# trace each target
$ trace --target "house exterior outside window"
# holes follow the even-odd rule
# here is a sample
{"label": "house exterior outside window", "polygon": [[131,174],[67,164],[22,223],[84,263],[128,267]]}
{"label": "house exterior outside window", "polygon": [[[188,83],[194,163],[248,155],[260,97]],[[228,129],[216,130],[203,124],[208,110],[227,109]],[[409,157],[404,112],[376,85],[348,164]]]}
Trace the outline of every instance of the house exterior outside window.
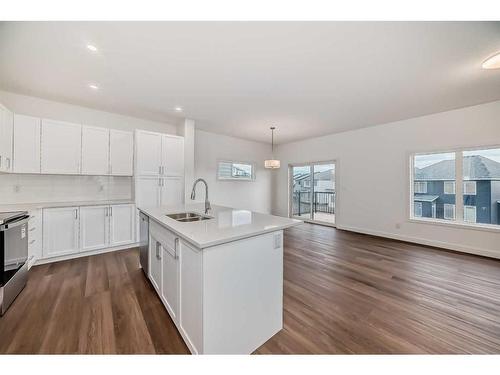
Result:
{"label": "house exterior outside window", "polygon": [[[488,149],[486,150],[468,151],[437,154],[418,154],[413,156],[413,183],[414,189],[412,197],[413,209],[413,218],[433,218],[445,220],[459,220],[465,223],[489,224],[500,225],[500,157],[500,149]],[[462,181],[455,181],[455,155],[462,155]],[[463,218],[456,218],[456,199],[463,200]],[[456,197],[456,183],[462,184],[462,197]],[[417,202],[421,205],[421,215],[419,217],[420,209],[414,208]],[[489,153],[494,156],[488,157]]]}

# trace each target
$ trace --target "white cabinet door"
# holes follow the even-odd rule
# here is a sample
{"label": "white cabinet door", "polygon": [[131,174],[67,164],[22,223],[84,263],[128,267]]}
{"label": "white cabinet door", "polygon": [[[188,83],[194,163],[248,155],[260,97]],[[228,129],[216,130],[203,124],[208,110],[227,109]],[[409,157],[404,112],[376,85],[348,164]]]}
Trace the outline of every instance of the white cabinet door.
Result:
{"label": "white cabinet door", "polygon": [[145,207],[156,207],[160,205],[160,179],[156,177],[142,177],[135,179],[135,196],[136,204],[138,208]]}
{"label": "white cabinet door", "polygon": [[124,131],[110,129],[110,174],[117,176],[133,176],[133,133]]}
{"label": "white cabinet door", "polygon": [[29,116],[14,114],[14,145],[13,149],[14,173],[40,173],[40,163],[41,119]]}
{"label": "white cabinet door", "polygon": [[149,243],[149,259],[150,265],[149,263],[150,280],[153,286],[161,296],[161,282],[162,262],[161,258],[162,254],[162,251],[160,242],[156,240],[156,238],[150,234]]}
{"label": "white cabinet door", "polygon": [[189,343],[190,348],[197,354],[203,352],[203,317],[202,290],[203,284],[202,261],[202,252],[193,248],[183,241],[180,241],[179,273],[179,300],[180,304],[179,313],[179,327],[183,336]]}
{"label": "white cabinet door", "polygon": [[123,204],[119,205],[112,205],[109,207],[110,229],[110,239],[109,241],[111,246],[115,246],[134,242],[135,218],[135,206],[132,204]]}
{"label": "white cabinet door", "polygon": [[166,176],[184,176],[184,138],[176,136],[163,135],[162,140],[162,174]]}
{"label": "white cabinet door", "polygon": [[66,207],[64,208],[43,209],[43,254],[44,258],[68,254],[79,252],[79,207]]}
{"label": "white cabinet door", "polygon": [[41,144],[41,173],[52,174],[80,174],[81,149],[81,125],[44,119],[42,121]]}
{"label": "white cabinet door", "polygon": [[13,132],[13,113],[4,107],[0,107],[0,171],[5,172],[12,172],[12,164]]}
{"label": "white cabinet door", "polygon": [[135,176],[156,176],[160,174],[160,169],[162,157],[162,134],[137,130],[136,133],[135,143],[136,141],[136,167]]}
{"label": "white cabinet door", "polygon": [[178,317],[178,267],[179,265],[177,251],[179,239],[176,239],[175,244],[175,248],[173,249],[166,245],[162,244],[162,289],[161,297],[169,313],[174,321],[177,321]]}
{"label": "white cabinet door", "polygon": [[80,207],[80,245],[81,251],[87,251],[106,248],[108,243],[109,223],[109,219],[108,215],[109,211],[109,206],[88,206],[84,207]]}
{"label": "white cabinet door", "polygon": [[82,156],[81,173],[85,175],[105,175],[109,174],[109,130],[105,128],[83,126],[81,139],[82,143]]}
{"label": "white cabinet door", "polygon": [[161,179],[161,193],[160,206],[176,206],[181,205],[184,201],[184,177],[166,177]]}

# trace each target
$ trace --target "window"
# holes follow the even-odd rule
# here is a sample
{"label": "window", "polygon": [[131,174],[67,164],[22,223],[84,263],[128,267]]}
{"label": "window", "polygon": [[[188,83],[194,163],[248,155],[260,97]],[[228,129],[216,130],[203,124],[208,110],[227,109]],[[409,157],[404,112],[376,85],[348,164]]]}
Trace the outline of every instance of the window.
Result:
{"label": "window", "polygon": [[[455,194],[450,189],[455,182],[455,153],[436,153],[434,154],[418,154],[413,156],[413,170],[414,192],[412,199],[414,206],[413,216],[417,218],[423,218],[447,220],[454,220],[454,216],[450,215],[445,216],[444,204],[455,205]],[[414,208],[419,201],[422,207],[421,212]],[[445,196],[443,192],[443,183],[448,192]]]}
{"label": "window", "polygon": [[500,147],[494,148],[466,149],[449,152],[421,154],[414,154],[411,159],[413,192],[411,197],[412,217],[417,219],[426,218],[430,220],[458,222],[462,225],[483,226],[500,229]]}
{"label": "window", "polygon": [[444,204],[444,219],[449,220],[455,220],[455,205],[453,204]]}
{"label": "window", "polygon": [[422,217],[422,202],[415,202],[414,205],[414,216],[417,217]]}
{"label": "window", "polygon": [[463,194],[466,195],[476,195],[476,182],[474,181],[465,181],[463,185]]}
{"label": "window", "polygon": [[453,181],[444,181],[444,194],[450,194],[454,195],[455,193],[455,182]]}
{"label": "window", "polygon": [[414,192],[417,193],[427,193],[427,182],[415,182],[414,185]]}
{"label": "window", "polygon": [[224,161],[218,161],[218,170],[217,174],[219,180],[244,180],[249,181],[255,179],[254,165],[251,163],[238,162]]}
{"label": "window", "polygon": [[464,220],[465,222],[476,223],[476,207],[474,206],[464,206]]}
{"label": "window", "polygon": [[464,206],[463,217],[464,222],[500,226],[500,148],[491,148],[489,149],[480,149],[463,151],[462,162],[463,160],[463,198],[462,202]]}

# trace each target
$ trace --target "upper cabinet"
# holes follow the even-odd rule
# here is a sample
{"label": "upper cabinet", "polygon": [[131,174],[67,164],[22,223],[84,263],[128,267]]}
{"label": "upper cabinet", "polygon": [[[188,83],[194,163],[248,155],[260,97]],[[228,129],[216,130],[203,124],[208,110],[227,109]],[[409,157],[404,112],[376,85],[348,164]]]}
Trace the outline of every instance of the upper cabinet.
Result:
{"label": "upper cabinet", "polygon": [[81,174],[86,175],[108,175],[110,170],[109,163],[109,129],[98,127],[93,127],[83,126],[81,135],[82,147]]}
{"label": "upper cabinet", "polygon": [[116,176],[133,176],[133,133],[131,132],[115,130],[111,129],[109,136],[109,146],[110,174]]}
{"label": "upper cabinet", "polygon": [[135,139],[136,145],[136,176],[156,176],[161,174],[162,150],[162,134],[147,131],[137,130]]}
{"label": "upper cabinet", "polygon": [[4,107],[0,105],[0,172],[12,172],[13,163],[12,160],[13,138],[13,113]]}
{"label": "upper cabinet", "polygon": [[82,126],[82,174],[89,175],[100,175],[129,176],[133,176],[133,133],[125,131],[94,127]]}
{"label": "upper cabinet", "polygon": [[29,116],[14,114],[14,137],[13,158],[14,164],[13,173],[40,173],[40,162],[41,120],[38,118]]}
{"label": "upper cabinet", "polygon": [[[39,118],[13,113],[0,104],[0,172],[55,174],[90,175],[133,176],[134,168],[134,136],[133,132],[90,126],[83,126],[79,124]],[[155,149],[147,138],[142,148],[156,155],[157,160],[154,164],[158,175],[162,159],[162,134],[152,133],[158,141]],[[143,164],[150,165],[150,161],[146,160]]]}
{"label": "upper cabinet", "polygon": [[41,146],[41,173],[50,174],[80,174],[81,146],[82,126],[78,124],[42,119]]}
{"label": "upper cabinet", "polygon": [[184,140],[182,137],[166,135],[163,135],[162,140],[162,175],[167,176],[171,176],[176,177],[184,175]]}
{"label": "upper cabinet", "polygon": [[183,137],[138,130],[136,132],[136,176],[184,176],[184,141]]}

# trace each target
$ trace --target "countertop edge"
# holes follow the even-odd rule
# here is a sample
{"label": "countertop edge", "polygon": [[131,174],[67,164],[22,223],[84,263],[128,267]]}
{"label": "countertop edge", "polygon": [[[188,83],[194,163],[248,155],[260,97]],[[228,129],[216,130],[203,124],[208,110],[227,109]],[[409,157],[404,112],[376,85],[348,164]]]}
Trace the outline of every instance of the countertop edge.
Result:
{"label": "countertop edge", "polygon": [[278,231],[302,224],[302,221],[293,222],[258,231],[259,232],[237,235],[236,235],[227,239],[216,240],[207,243],[201,244],[194,240],[181,233],[166,223],[158,220],[154,215],[150,214],[144,209],[138,208],[139,211],[147,216],[156,223],[169,230],[188,242],[190,244],[201,250],[220,245],[233,242],[240,240]]}

